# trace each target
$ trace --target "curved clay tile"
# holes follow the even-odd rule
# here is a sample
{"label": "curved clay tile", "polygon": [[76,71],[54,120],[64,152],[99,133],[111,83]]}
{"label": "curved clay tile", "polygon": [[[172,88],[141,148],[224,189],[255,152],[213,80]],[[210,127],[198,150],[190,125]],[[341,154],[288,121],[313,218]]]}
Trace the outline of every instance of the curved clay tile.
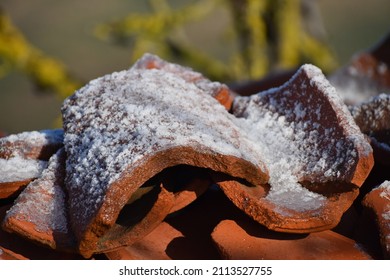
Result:
{"label": "curved clay tile", "polygon": [[[159,69],[133,69],[112,74],[92,81],[65,101],[62,108],[65,134],[64,142],[67,155],[67,174],[65,183],[69,199],[69,212],[71,225],[79,244],[79,250],[86,257],[97,251],[104,251],[129,242],[128,236],[134,232],[131,226],[118,226],[121,212],[134,193],[149,180],[168,167],[183,165],[205,168],[220,172],[258,184],[266,183],[268,176],[257,147],[249,140],[247,135],[236,123],[236,119],[205,90],[175,74]],[[156,213],[156,217],[151,217],[151,221],[161,221],[164,215],[172,211],[170,202],[175,200],[160,185],[155,193],[153,206],[159,203],[166,208],[147,212],[146,215]]]}
{"label": "curved clay tile", "polygon": [[47,161],[59,148],[63,146],[63,129],[56,129],[54,130],[47,130],[24,132],[10,135],[0,138],[0,158],[5,159],[16,157],[21,157],[27,159],[35,159]]}
{"label": "curved clay tile", "polygon": [[60,149],[57,153],[52,156],[49,161],[48,167],[42,172],[42,176],[29,184],[18,197],[13,205],[6,215],[3,222],[2,227],[9,232],[14,232],[21,236],[54,249],[69,251],[75,251],[76,244],[69,226],[66,208],[66,195],[63,189],[63,185],[65,174],[65,154],[64,149]]}
{"label": "curved clay tile", "polygon": [[28,259],[23,256],[16,254],[13,252],[7,249],[0,246],[0,260],[26,260]]}
{"label": "curved clay tile", "polygon": [[[69,259],[78,260],[83,258],[79,254],[63,252],[64,251],[53,250],[50,248],[45,248],[40,244],[24,238],[12,232],[10,233],[0,228],[0,261],[4,257],[8,259],[15,259],[48,260],[62,260]],[[0,219],[2,222],[4,218],[9,210],[12,206],[8,203],[4,204],[2,203],[3,206],[0,206]],[[1,249],[4,252],[1,255]]]}
{"label": "curved clay tile", "polygon": [[[155,229],[141,240],[123,248],[104,254],[110,259],[145,259],[154,260],[167,259],[186,260],[184,259],[209,260],[220,259],[220,256],[211,239],[210,235],[217,224],[225,219],[251,220],[232,203],[215,184],[205,192],[200,199],[196,200],[192,205],[168,217]],[[240,242],[236,244],[240,247]],[[224,234],[229,235],[228,231]]]}
{"label": "curved clay tile", "polygon": [[[122,209],[114,226],[105,235],[105,242],[99,243],[96,253],[109,251],[113,248],[121,247],[125,244],[131,244],[139,240],[160,224],[167,215],[184,207],[193,201],[212,184],[206,171],[187,166],[178,166],[163,171],[152,180],[153,184],[148,182],[135,191],[127,203]],[[53,249],[73,253],[77,253],[77,244],[69,224],[66,195],[64,188],[65,164],[66,157],[63,148],[50,158],[48,168],[44,170],[41,177],[29,184],[25,190],[21,193],[5,216],[2,226],[8,232],[15,233],[29,240]],[[124,231],[131,227],[131,231],[127,231],[125,238],[117,238],[117,235],[124,235]],[[163,182],[160,187],[157,182]]]}
{"label": "curved clay tile", "polygon": [[257,224],[244,221],[225,220],[216,226],[212,234],[212,238],[224,259],[239,260],[323,260],[368,260],[373,258],[361,249],[355,241],[346,237],[329,230],[304,235],[272,232]]}
{"label": "curved clay tile", "polygon": [[[335,93],[318,68],[308,65],[303,66],[290,81],[280,87],[248,97],[236,97],[231,114],[215,98],[215,84],[203,78],[192,78],[193,72],[161,61],[147,54],[142,60],[129,70],[111,74],[92,81],[65,101],[62,108],[66,168],[59,158],[62,151],[52,157],[49,166],[22,193],[5,219],[4,228],[52,248],[75,251],[88,258],[95,253],[106,252],[137,242],[159,225],[167,215],[186,206],[206,190],[213,181],[217,181],[228,197],[247,214],[257,221],[276,231],[307,232],[324,230],[335,226],[357,195],[359,186],[364,182],[373,164],[371,148],[341,100]],[[63,185],[56,175],[65,174]],[[152,66],[145,67],[147,61],[152,61]],[[19,173],[10,173],[14,180]],[[37,214],[31,218],[26,212]],[[18,161],[12,167],[20,166]]]}
{"label": "curved clay tile", "polygon": [[127,203],[121,210],[115,223],[104,236],[104,241],[98,242],[98,246],[95,251],[95,253],[109,252],[118,248],[143,240],[148,235],[159,226],[168,215],[183,208],[192,202],[210,186],[211,180],[205,171],[195,167],[178,165],[162,171],[134,192]]}
{"label": "curved clay tile", "polygon": [[316,66],[304,65],[297,72],[290,81],[279,87],[248,97],[236,97],[232,109],[234,115],[242,120],[242,127],[249,129],[252,141],[256,142],[262,151],[263,159],[269,171],[269,190],[254,187],[230,178],[217,178],[219,185],[236,205],[257,221],[274,230],[289,232],[309,232],[327,229],[336,226],[345,210],[351,205],[358,193],[358,188],[365,180],[373,165],[372,149],[354,122],[353,118],[341,99]]}
{"label": "curved clay tile", "polygon": [[390,181],[385,181],[378,187],[374,189],[369,193],[365,196],[362,203],[366,211],[372,215],[369,216],[374,218],[372,219],[374,220],[379,232],[379,238],[382,249],[383,255],[385,259],[390,259]]}

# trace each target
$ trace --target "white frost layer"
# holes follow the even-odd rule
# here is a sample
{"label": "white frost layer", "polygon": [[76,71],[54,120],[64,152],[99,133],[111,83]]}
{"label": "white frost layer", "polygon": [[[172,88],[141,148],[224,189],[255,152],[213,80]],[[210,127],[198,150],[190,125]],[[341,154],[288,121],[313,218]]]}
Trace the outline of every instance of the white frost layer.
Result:
{"label": "white frost layer", "polygon": [[[317,67],[310,65],[304,65],[292,78],[289,83],[279,88],[266,91],[250,97],[236,97],[233,106],[233,113],[244,122],[253,140],[257,142],[262,151],[266,165],[269,169],[271,189],[266,198],[280,206],[299,211],[314,210],[320,208],[326,200],[324,196],[312,192],[301,186],[300,181],[323,183],[337,180],[342,181],[348,179],[344,177],[356,163],[357,154],[354,147],[355,142],[366,143],[363,150],[368,154],[371,150],[342,100]],[[329,110],[339,110],[344,119],[331,119]],[[295,79],[305,77],[299,84]],[[340,131],[339,125],[348,131]],[[329,102],[324,104],[324,95]],[[328,103],[336,107],[330,109]],[[322,125],[329,122],[328,126]]]}
{"label": "white frost layer", "polygon": [[[333,75],[329,78],[330,82],[334,85],[347,104],[358,104],[366,101],[371,98],[375,96],[380,92],[386,91],[389,89],[385,85],[381,85],[379,80],[384,77],[389,70],[386,64],[380,61],[377,66],[370,71],[362,72],[353,66],[349,66]],[[375,72],[378,76],[374,75]]]}
{"label": "white frost layer", "polygon": [[257,141],[258,146],[262,148],[262,153],[263,159],[268,169],[270,178],[269,183],[271,187],[266,199],[279,206],[298,211],[303,211],[319,209],[323,204],[326,198],[319,194],[314,193],[301,186],[299,182],[296,174],[300,172],[304,159],[298,150],[299,147],[296,141],[302,141],[302,135],[295,134],[292,126],[286,124],[284,117],[273,115],[268,112],[264,114],[254,117],[254,119],[248,119],[250,123],[248,129],[252,129],[253,138]]}
{"label": "white frost layer", "polygon": [[385,199],[390,201],[390,181],[386,181],[382,183],[378,188],[380,191],[381,189],[380,197],[385,198]]}
{"label": "white frost layer", "polygon": [[383,198],[388,201],[387,205],[385,208],[385,210],[382,215],[383,218],[388,221],[388,226],[390,231],[390,181],[385,181],[385,182],[381,184],[378,188],[381,191],[379,195],[382,199]]}
{"label": "white frost layer", "polygon": [[228,90],[227,86],[222,84],[218,82],[212,82],[206,78],[200,73],[195,71],[191,68],[180,65],[174,63],[170,63],[161,59],[157,56],[152,54],[146,53],[132,66],[131,70],[140,69],[147,69],[147,67],[150,67],[150,62],[154,68],[158,69],[174,74],[179,77],[188,82],[193,83],[200,89],[205,91],[212,96],[215,97],[220,90],[224,88]]}
{"label": "white frost layer", "polygon": [[390,185],[390,181],[386,181],[377,188],[381,191],[379,195],[380,197],[385,199],[387,202],[386,207],[385,205],[382,215],[383,220],[384,218],[385,223],[382,225],[384,229],[384,231],[389,233],[385,237],[384,235],[384,240],[386,248],[387,251],[390,252]]}
{"label": "white frost layer", "polygon": [[50,130],[32,131],[19,133],[17,134],[13,134],[2,138],[2,141],[6,141],[12,143],[20,141],[26,142],[33,143],[43,144],[58,143],[62,142],[63,138],[63,130],[61,129],[56,129],[54,130]]}
{"label": "white frost layer", "polygon": [[66,233],[68,229],[67,224],[65,199],[65,195],[61,185],[63,182],[63,177],[62,179],[58,177],[61,172],[60,168],[65,168],[61,165],[59,151],[50,158],[48,168],[44,170],[41,177],[28,185],[25,189],[18,197],[14,205],[7,213],[7,217],[13,216],[17,216],[17,219],[26,221],[36,225],[35,229],[39,232],[44,232],[53,231]]}
{"label": "white frost layer", "polygon": [[383,130],[390,130],[390,95],[388,94],[382,93],[358,105],[354,106],[350,108],[352,114],[356,122],[364,133],[370,133]]}
{"label": "white frost layer", "polygon": [[15,134],[0,138],[0,153],[6,151],[7,158],[16,157],[25,157],[25,149],[28,150],[32,147],[41,147],[53,145],[62,145],[63,141],[63,129],[53,129],[55,130],[50,130],[32,131]]}
{"label": "white frost layer", "polygon": [[[201,152],[228,155],[244,159],[266,171],[255,143],[250,142],[240,127],[235,124],[235,117],[227,112],[225,108],[205,91],[177,75],[161,70],[131,69],[102,77],[91,82],[65,101],[63,107],[63,114],[65,134],[65,148],[68,156],[66,185],[69,189],[71,211],[75,216],[73,220],[82,221],[91,218],[102,202],[108,186],[120,177],[126,168],[135,167],[143,160],[158,152],[174,147],[189,146]],[[79,194],[73,197],[73,193]]]}
{"label": "white frost layer", "polygon": [[11,182],[17,182],[40,177],[41,173],[47,166],[47,162],[39,160],[25,159],[18,157],[14,157],[9,159],[0,159],[0,183]]}

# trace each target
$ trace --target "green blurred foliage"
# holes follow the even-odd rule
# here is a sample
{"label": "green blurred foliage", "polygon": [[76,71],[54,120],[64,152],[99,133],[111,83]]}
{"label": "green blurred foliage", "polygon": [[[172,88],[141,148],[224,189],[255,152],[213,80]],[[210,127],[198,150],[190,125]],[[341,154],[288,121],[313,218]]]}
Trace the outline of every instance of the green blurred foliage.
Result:
{"label": "green blurred foliage", "polygon": [[[326,72],[336,69],[336,62],[334,56],[321,36],[317,36],[308,32],[303,25],[307,23],[307,14],[313,12],[306,7],[312,7],[313,3],[308,4],[308,0],[203,0],[195,1],[181,8],[175,9],[171,8],[167,0],[149,0],[150,14],[129,14],[126,18],[116,21],[99,25],[96,30],[96,35],[102,39],[109,40],[114,43],[131,46],[133,62],[145,52],[151,52],[171,61],[177,61],[195,68],[210,78],[221,81],[234,81],[254,79],[259,79],[271,71],[279,69],[292,68],[307,62],[314,63]],[[225,43],[239,46],[232,51],[227,59],[221,60],[205,52],[200,48],[194,48],[189,41],[183,40],[183,36],[177,36],[177,28],[184,28],[185,24],[194,21],[200,21],[214,11],[221,8],[229,9],[232,25],[225,28],[232,35],[229,42],[221,42],[222,47]],[[322,21],[318,17],[315,21]]]}
{"label": "green blurred foliage", "polygon": [[58,60],[48,56],[28,42],[23,35],[12,23],[9,17],[0,8],[0,75],[6,75],[7,72],[15,68],[23,72],[30,77],[37,86],[43,90],[51,90],[63,98],[73,93],[81,84],[78,80],[70,75],[67,71],[65,66]]}
{"label": "green blurred foliage", "polygon": [[[307,62],[315,64],[326,72],[332,70],[337,66],[333,55],[322,38],[304,28],[308,11],[304,9],[305,3],[312,0],[205,0],[191,1],[174,9],[167,0],[148,0],[149,13],[132,13],[119,20],[101,24],[96,27],[95,34],[98,38],[129,48],[132,63],[146,52],[157,54],[164,59],[192,67],[212,79],[226,82],[258,79],[272,71],[280,69],[293,68]],[[5,75],[11,70],[16,69],[26,74],[40,88],[54,92],[61,98],[68,96],[83,84],[69,73],[65,65],[57,59],[48,56],[29,42],[12,22],[5,12],[0,9],[0,75]],[[199,23],[219,9],[227,9],[230,20],[225,29],[226,34],[230,34],[229,41],[216,35],[214,40],[221,40],[220,45],[235,46],[229,48],[226,56],[222,58],[209,53],[200,47],[193,44],[186,35],[186,28],[189,24]]]}

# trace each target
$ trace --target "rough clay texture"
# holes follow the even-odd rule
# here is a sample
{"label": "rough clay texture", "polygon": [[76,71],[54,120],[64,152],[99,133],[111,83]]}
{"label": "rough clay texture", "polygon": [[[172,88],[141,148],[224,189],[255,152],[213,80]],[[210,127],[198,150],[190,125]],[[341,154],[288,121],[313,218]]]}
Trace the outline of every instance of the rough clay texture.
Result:
{"label": "rough clay texture", "polygon": [[390,163],[390,95],[383,93],[357,105],[350,107],[351,112],[357,124],[360,128],[362,132],[366,134],[370,138],[371,144],[374,150],[374,156],[376,161],[389,165]]}
{"label": "rough clay texture", "polygon": [[[80,246],[93,246],[94,242],[111,226],[115,223],[115,218],[132,193],[147,180],[164,169],[173,165],[184,164],[208,168],[245,179],[254,184],[261,184],[267,181],[267,171],[261,159],[262,157],[258,149],[236,122],[236,118],[228,113],[222,105],[204,90],[174,74],[158,69],[143,70],[131,69],[102,77],[91,82],[65,101],[62,108],[65,134],[64,142],[67,155],[66,186],[69,197],[70,221],[77,238],[82,241]],[[85,251],[94,250],[86,247]]]}
{"label": "rough clay texture", "polygon": [[[324,230],[334,226],[358,194],[358,188],[366,178],[372,166],[372,150],[341,100],[319,70],[311,65],[305,65],[283,86],[248,97],[237,97],[232,108],[234,115],[228,114],[232,96],[225,85],[212,82],[190,69],[163,61],[155,56],[147,54],[129,70],[111,74],[92,81],[65,101],[63,105],[64,131],[27,133],[9,137],[0,144],[0,157],[7,162],[16,158],[47,160],[50,153],[43,153],[41,148],[51,143],[59,144],[51,153],[64,144],[67,156],[64,171],[64,150],[51,157],[47,170],[43,168],[34,180],[19,197],[5,219],[4,228],[53,248],[75,250],[74,235],[77,240],[79,252],[85,257],[131,244],[142,245],[168,214],[179,210],[197,198],[210,185],[210,179],[194,180],[177,191],[165,181],[144,193],[147,181],[162,173],[166,168],[179,165],[193,166],[218,171],[210,172],[232,202],[257,221],[276,231],[307,232]],[[308,238],[310,246],[321,246],[329,241],[337,243],[347,255],[339,255],[335,258],[355,258],[350,242],[323,232]],[[122,216],[138,216],[138,210],[146,212],[139,222],[130,224]],[[316,252],[318,258],[333,257],[329,250],[326,255]],[[184,237],[174,229],[168,236]],[[155,200],[144,203],[152,193]],[[234,227],[228,227],[223,232],[234,232]],[[385,234],[385,245],[388,249],[388,234]],[[387,209],[382,216],[388,220]],[[225,246],[217,240],[220,250]],[[53,135],[52,140],[43,135]],[[268,249],[275,251],[270,243]]]}
{"label": "rough clay texture", "polygon": [[175,238],[183,238],[183,234],[165,222],[162,222],[159,226],[154,229],[151,233],[146,236],[141,240],[132,244],[131,245],[111,252],[107,252],[106,255],[110,260],[146,260],[150,259],[157,260],[167,260],[171,259],[168,255],[166,251],[169,244]]}
{"label": "rough clay texture", "polygon": [[365,208],[373,213],[380,237],[380,241],[382,248],[383,255],[386,259],[390,259],[390,181],[385,181],[378,187],[374,189],[364,197],[363,204]]}
{"label": "rough clay texture", "polygon": [[55,249],[66,249],[66,247],[75,247],[72,243],[72,233],[69,231],[67,214],[66,199],[63,187],[63,183],[65,175],[65,154],[63,149],[61,149],[50,158],[48,166],[43,172],[40,178],[30,183],[17,198],[12,208],[8,211],[3,223],[3,227],[8,231],[16,232],[20,235]]}
{"label": "rough clay texture", "polygon": [[0,199],[9,198],[15,197],[16,196],[34,179],[30,178],[25,180],[13,182],[6,182],[0,183]]}
{"label": "rough clay texture", "polygon": [[15,157],[20,157],[26,159],[32,159],[43,160],[47,161],[63,144],[63,129],[56,129],[54,130],[48,130],[25,132],[17,134],[13,134],[2,138],[0,138],[0,158],[7,159]]}
{"label": "rough clay texture", "polygon": [[[297,72],[290,81],[279,87],[248,97],[237,97],[234,101],[232,110],[234,115],[242,120],[244,127],[251,131],[250,137],[262,150],[263,159],[269,171],[270,177],[269,183],[271,187],[266,197],[270,202],[289,209],[302,211],[319,209],[327,199],[319,193],[332,191],[338,192],[337,188],[349,183],[360,186],[368,175],[373,165],[372,150],[369,144],[354,122],[353,118],[342,100],[317,67],[310,65],[304,65]],[[317,193],[311,192],[301,185],[306,182],[312,184],[318,184]],[[332,189],[330,182],[340,182],[346,184],[335,184]]]}
{"label": "rough clay texture", "polygon": [[190,68],[186,67],[176,64],[167,62],[163,60],[157,56],[152,54],[146,54],[136,62],[132,68],[133,69],[159,69],[176,75],[190,83],[194,83],[194,85],[203,91],[206,92],[216,99],[228,110],[230,110],[235,94],[225,85],[218,82],[212,82],[201,74],[201,73],[194,71]]}
{"label": "rough clay texture", "polygon": [[63,144],[63,132],[62,128],[57,130],[47,130],[26,132],[15,134],[0,138],[0,198],[5,198],[16,195],[21,190],[30,182],[34,179],[40,177],[41,173],[47,166],[47,161],[53,153],[55,153]]}
{"label": "rough clay texture", "polygon": [[[233,259],[238,260],[249,259],[258,260],[262,259],[281,260],[313,260],[317,259],[328,260],[337,260],[341,259],[358,260],[367,260],[372,258],[357,246],[359,245],[352,240],[336,233],[331,231],[324,231],[307,235],[273,233],[257,224],[240,222],[239,225],[236,221],[228,220],[224,220],[217,226],[212,234],[212,238],[222,255],[227,259]],[[235,245],[240,243],[240,247]]]}
{"label": "rough clay texture", "polygon": [[[229,180],[219,180],[218,183],[228,198],[239,208],[256,221],[272,230],[280,232],[303,233],[317,232],[333,228],[339,223],[342,216],[358,195],[358,189],[354,189],[338,193],[330,194],[322,200],[320,205],[317,205],[311,209],[302,210],[302,206],[294,207],[290,207],[296,204],[304,204],[309,199],[304,196],[299,197],[297,196],[292,197],[287,208],[286,203],[282,204],[278,204],[268,199],[264,190],[260,188],[249,187],[237,181]],[[308,191],[302,191],[301,194],[306,192],[311,193]]]}
{"label": "rough clay texture", "polygon": [[373,133],[386,130],[390,130],[390,95],[386,94],[379,94],[379,95],[357,105],[350,108],[352,114],[356,123],[362,131],[364,133],[369,135]]}

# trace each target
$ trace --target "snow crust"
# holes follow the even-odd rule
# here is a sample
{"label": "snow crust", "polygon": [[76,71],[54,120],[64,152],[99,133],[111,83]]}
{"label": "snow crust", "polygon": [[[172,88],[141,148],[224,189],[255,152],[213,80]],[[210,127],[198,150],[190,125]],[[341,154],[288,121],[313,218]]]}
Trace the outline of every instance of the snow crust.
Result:
{"label": "snow crust", "polygon": [[0,183],[10,182],[14,182],[23,181],[40,177],[41,173],[47,166],[47,162],[45,161],[29,159],[25,159],[20,157],[13,157],[9,159],[0,159]]}
{"label": "snow crust", "polygon": [[[300,182],[324,183],[334,181],[348,181],[347,177],[355,166],[357,157],[356,143],[363,147],[363,154],[371,152],[371,148],[364,138],[340,96],[336,92],[323,75],[320,69],[312,65],[303,65],[288,83],[279,88],[271,89],[250,97],[237,97],[233,104],[233,114],[244,122],[252,138],[262,150],[263,159],[269,171],[271,189],[266,198],[277,205],[298,211],[314,210],[320,208],[326,200],[324,196],[310,191],[303,187]],[[338,116],[334,111],[339,111]]]}
{"label": "snow crust", "polygon": [[42,176],[28,185],[18,197],[13,206],[7,213],[6,217],[16,216],[17,219],[29,222],[35,224],[35,229],[39,232],[45,232],[54,231],[67,233],[68,228],[67,224],[65,195],[63,189],[62,190],[64,171],[64,161],[63,148],[50,158],[48,166],[42,173]]}
{"label": "snow crust", "polygon": [[190,146],[204,153],[206,152],[233,156],[244,159],[265,170],[257,145],[248,140],[248,136],[236,123],[236,118],[227,112],[224,107],[207,92],[177,75],[160,69],[133,69],[117,72],[92,81],[63,103],[63,114],[65,135],[64,144],[68,156],[66,185],[70,196],[70,205],[75,221],[88,221],[100,206],[109,185],[119,179],[125,169],[134,168],[147,158],[158,152],[174,147]]}
{"label": "snow crust", "polygon": [[379,195],[379,196],[387,201],[384,208],[382,215],[382,217],[385,222],[382,226],[383,226],[385,232],[389,232],[386,236],[383,237],[385,243],[386,249],[388,252],[390,251],[390,181],[385,181],[377,188],[381,191]]}
{"label": "snow crust", "polygon": [[[63,141],[63,129],[55,129],[53,130],[29,131],[11,135],[1,138],[0,139],[0,155],[6,148],[8,157],[18,157],[16,156],[24,157],[24,149],[26,145],[30,147],[42,147],[48,145],[62,143]],[[7,148],[11,146],[11,149]]]}
{"label": "snow crust", "polygon": [[56,129],[54,130],[50,130],[32,131],[15,134],[0,138],[0,153],[3,158],[0,158],[0,182],[14,182],[37,178],[41,175],[42,171],[47,167],[47,161],[39,160],[31,158],[26,158],[25,149],[29,150],[30,147],[43,147],[47,145],[62,143],[63,141],[63,129]]}
{"label": "snow crust", "polygon": [[200,73],[195,71],[191,68],[180,65],[174,63],[170,63],[153,54],[145,53],[132,67],[132,69],[159,69],[176,75],[177,76],[190,83],[192,83],[201,90],[214,97],[216,97],[220,91],[224,89],[228,91],[229,90],[227,86],[218,82],[213,82],[205,77]]}
{"label": "snow crust", "polygon": [[383,93],[377,96],[373,97],[358,105],[350,107],[350,110],[356,122],[363,132],[369,134],[376,131],[385,130],[390,130],[390,95]]}

